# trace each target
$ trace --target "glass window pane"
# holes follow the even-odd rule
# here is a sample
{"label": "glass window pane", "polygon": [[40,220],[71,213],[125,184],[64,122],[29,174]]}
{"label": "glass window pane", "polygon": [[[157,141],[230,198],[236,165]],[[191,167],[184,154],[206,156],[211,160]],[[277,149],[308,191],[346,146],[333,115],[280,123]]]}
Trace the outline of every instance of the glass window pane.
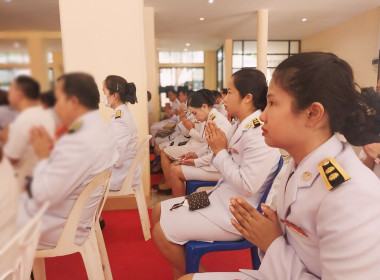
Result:
{"label": "glass window pane", "polygon": [[217,61],[221,61],[223,58],[223,50],[221,47],[217,52]]}
{"label": "glass window pane", "polygon": [[288,47],[289,49],[288,42],[289,41],[268,41],[268,54],[275,54],[288,53]]}
{"label": "glass window pane", "polygon": [[257,52],[257,41],[244,41],[244,54],[256,54]]}
{"label": "glass window pane", "polygon": [[243,67],[256,67],[257,65],[257,60],[256,55],[251,54],[249,55],[244,55],[243,58]]}
{"label": "glass window pane", "polygon": [[160,68],[160,86],[163,87],[169,86],[173,85],[172,76],[172,69],[170,68]]}
{"label": "glass window pane", "polygon": [[242,45],[242,41],[233,41],[233,54],[243,54]]}
{"label": "glass window pane", "polygon": [[242,62],[242,55],[233,55],[232,58],[232,67],[235,68],[239,68],[239,69],[243,67]]}
{"label": "glass window pane", "polygon": [[290,53],[295,54],[295,53],[299,53],[299,41],[291,41],[290,44]]}
{"label": "glass window pane", "polygon": [[10,85],[14,78],[20,75],[24,75],[29,76],[31,75],[31,73],[30,69],[26,68],[21,68],[17,69],[0,69],[0,89],[7,90],[9,90]]}
{"label": "glass window pane", "polygon": [[171,52],[170,55],[170,63],[181,63],[181,52]]}
{"label": "glass window pane", "polygon": [[273,74],[275,70],[275,68],[267,68],[267,76],[266,74],[267,79],[267,83],[269,84],[272,78]]}
{"label": "glass window pane", "polygon": [[232,74],[233,74],[242,68],[233,68],[232,70]]}
{"label": "glass window pane", "polygon": [[268,55],[268,67],[277,67],[281,62],[287,58],[288,58],[288,55]]}
{"label": "glass window pane", "polygon": [[190,52],[182,52],[181,55],[182,56],[181,61],[183,63],[191,63],[193,59],[192,57],[192,53]]}
{"label": "glass window pane", "polygon": [[159,63],[170,63],[170,52],[159,52]]}
{"label": "glass window pane", "polygon": [[166,92],[161,92],[160,94],[161,106],[162,108],[166,106],[165,105],[166,103],[170,103],[170,101],[168,97],[167,96]]}
{"label": "glass window pane", "polygon": [[193,56],[193,61],[191,62],[196,63],[204,63],[204,52],[202,51],[194,51],[196,52],[192,52]]}

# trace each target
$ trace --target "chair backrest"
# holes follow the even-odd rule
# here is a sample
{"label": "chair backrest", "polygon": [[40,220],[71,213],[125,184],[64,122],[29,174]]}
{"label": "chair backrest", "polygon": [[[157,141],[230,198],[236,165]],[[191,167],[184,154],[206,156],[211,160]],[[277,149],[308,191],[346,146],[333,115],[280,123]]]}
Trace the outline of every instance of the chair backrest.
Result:
{"label": "chair backrest", "polygon": [[40,235],[40,227],[42,216],[49,204],[46,202],[32,219],[2,248],[0,250],[0,280],[6,279],[19,280],[29,279],[32,269],[34,258]]}
{"label": "chair backrest", "polygon": [[258,206],[257,209],[260,213],[262,212],[261,205],[261,203],[265,203],[267,199],[269,193],[272,187],[275,180],[282,168],[283,164],[284,161],[282,156],[280,156],[280,160],[279,160],[277,169],[275,172],[272,180],[266,189],[261,198]]}
{"label": "chair backrest", "polygon": [[134,178],[138,168],[141,167],[141,171],[142,170],[146,161],[145,159],[148,152],[148,147],[149,149],[148,143],[150,139],[152,136],[150,135],[146,135],[143,140],[139,143],[136,155],[129,170],[125,180],[122,187],[119,191],[115,192],[115,191],[110,192],[110,196],[118,195],[116,196],[126,195],[131,193],[130,190],[132,186]]}
{"label": "chair backrest", "polygon": [[110,185],[110,181],[111,173],[110,169],[106,169],[93,178],[88,184],[82,191],[78,197],[74,205],[66,222],[61,235],[59,239],[56,247],[50,250],[53,255],[60,255],[59,251],[66,251],[70,248],[72,248],[75,243],[75,239],[78,226],[81,216],[86,205],[90,197],[94,190],[102,186],[102,193],[97,208],[94,212],[93,217],[93,224],[99,221],[100,214],[105,202],[105,198],[107,195]]}

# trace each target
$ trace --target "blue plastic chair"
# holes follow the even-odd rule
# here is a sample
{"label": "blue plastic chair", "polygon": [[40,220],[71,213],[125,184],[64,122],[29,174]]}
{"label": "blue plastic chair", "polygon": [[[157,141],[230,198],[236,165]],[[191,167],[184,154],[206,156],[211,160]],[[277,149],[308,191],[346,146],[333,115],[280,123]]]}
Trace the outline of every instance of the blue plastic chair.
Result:
{"label": "blue plastic chair", "polygon": [[190,180],[186,182],[186,195],[190,194],[196,191],[199,187],[210,186],[215,186],[217,183],[217,181],[202,181],[194,180]]}
{"label": "blue plastic chair", "polygon": [[[261,263],[258,254],[258,248],[247,240],[244,239],[239,241],[217,241],[213,242],[191,241],[187,242],[185,246],[186,258],[186,274],[190,273],[194,273],[198,272],[200,260],[203,255],[210,252],[223,251],[240,250],[244,249],[251,248],[252,267],[256,270],[259,268]],[[265,203],[267,197],[275,179],[279,173],[283,165],[283,159],[281,156],[276,171],[272,181],[268,186],[263,195],[257,208],[260,213],[262,212],[261,207],[261,203]],[[205,186],[204,182],[198,186]],[[202,182],[201,180],[196,182]]]}

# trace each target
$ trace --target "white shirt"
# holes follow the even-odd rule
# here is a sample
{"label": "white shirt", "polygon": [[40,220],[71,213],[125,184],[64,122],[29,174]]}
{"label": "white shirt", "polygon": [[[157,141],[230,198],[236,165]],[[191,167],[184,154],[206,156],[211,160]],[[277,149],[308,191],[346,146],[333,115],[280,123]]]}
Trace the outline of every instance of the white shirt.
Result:
{"label": "white shirt", "polygon": [[[110,126],[113,137],[117,144],[117,150],[119,154],[119,158],[112,168],[112,178],[110,190],[120,190],[122,187],[129,170],[136,155],[137,151],[138,134],[138,130],[136,122],[134,117],[128,108],[127,104],[123,104],[114,109],[114,113],[112,117],[110,122]],[[134,178],[133,185],[135,188],[138,185],[141,172],[141,170],[137,170]]]}
{"label": "white shirt", "polygon": [[20,188],[24,186],[24,182],[25,176],[31,176],[38,161],[33,148],[29,140],[30,129],[36,126],[43,126],[51,137],[53,137],[55,129],[55,125],[53,117],[48,111],[43,109],[42,106],[33,106],[22,111],[14,121],[9,126],[9,130],[8,139],[4,147],[4,155],[11,159],[20,160],[14,167]]}
{"label": "white shirt", "polygon": [[0,163],[0,228],[0,248],[10,240],[13,236],[15,232],[15,228],[17,213],[19,198],[19,190],[16,178],[14,174],[14,171],[10,163],[6,157],[4,157]]}
{"label": "white shirt", "polygon": [[15,118],[17,117],[18,113],[17,111],[12,109],[9,105],[0,105],[0,124],[2,125],[6,125],[14,121]]}
{"label": "white shirt", "polygon": [[[104,170],[111,167],[116,161],[118,157],[116,149],[116,145],[109,128],[100,115],[97,109],[82,115],[79,119],[82,123],[77,131],[63,135],[56,143],[49,158],[42,160],[35,168],[33,181],[31,187],[32,198],[29,198],[25,195],[22,196],[19,210],[18,223],[23,224],[38,211],[45,201],[50,202],[49,207],[43,216],[42,220],[41,235],[38,248],[42,249],[54,247],[58,240],[64,225],[77,198],[85,186],[98,174]],[[87,236],[91,226],[91,218],[99,200],[99,190],[95,190],[90,199],[81,217],[76,237],[76,243],[81,244]]]}

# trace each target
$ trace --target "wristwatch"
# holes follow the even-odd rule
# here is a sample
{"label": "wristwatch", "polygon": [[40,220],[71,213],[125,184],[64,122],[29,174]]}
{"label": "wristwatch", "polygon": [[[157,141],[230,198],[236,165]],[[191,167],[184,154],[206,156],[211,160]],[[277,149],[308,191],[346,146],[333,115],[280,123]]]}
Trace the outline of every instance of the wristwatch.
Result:
{"label": "wristwatch", "polygon": [[375,160],[374,160],[376,164],[380,164],[380,153]]}

